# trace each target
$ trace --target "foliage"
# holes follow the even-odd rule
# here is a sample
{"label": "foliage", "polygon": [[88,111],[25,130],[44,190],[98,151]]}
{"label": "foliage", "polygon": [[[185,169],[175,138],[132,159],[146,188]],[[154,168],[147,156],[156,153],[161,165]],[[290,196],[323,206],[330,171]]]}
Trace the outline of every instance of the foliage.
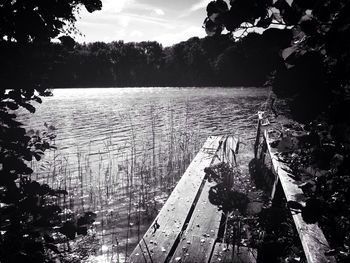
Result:
{"label": "foliage", "polygon": [[47,46],[50,39],[73,29],[77,8],[84,5],[90,13],[101,8],[101,0],[75,0],[53,1],[0,1],[0,47],[2,60],[1,65],[1,73],[2,87],[0,91],[0,221],[0,262],[51,262],[62,253],[57,245],[62,240],[55,238],[60,231],[65,238],[73,238],[77,233],[84,234],[94,218],[94,214],[85,214],[78,218],[71,218],[63,223],[61,219],[61,210],[58,204],[58,197],[68,193],[62,189],[53,190],[46,184],[41,185],[30,177],[34,170],[28,167],[28,163],[35,160],[39,161],[47,150],[54,148],[51,143],[55,137],[54,127],[46,125],[46,130],[42,132],[26,131],[22,123],[17,120],[16,110],[26,110],[33,114],[35,110],[34,103],[42,103],[40,96],[50,95],[44,84],[46,60],[46,51],[43,47]]}
{"label": "foliage", "polygon": [[234,169],[227,163],[221,162],[221,163],[205,168],[204,171],[206,174],[206,178],[209,182],[214,181],[216,182],[216,185],[212,186],[209,191],[209,201],[213,204],[218,206],[220,211],[221,210],[225,213],[231,212],[236,209],[242,213],[246,210],[249,200],[246,194],[241,191],[242,185],[240,179],[241,175],[239,170],[237,167]]}
{"label": "foliage", "polygon": [[296,0],[292,1],[280,0],[276,1],[268,0],[259,1],[253,0],[242,0],[230,1],[230,9],[224,0],[217,0],[209,3],[207,7],[207,17],[205,21],[205,27],[208,35],[216,35],[221,33],[224,28],[231,32],[235,36],[246,36],[248,32],[255,28],[267,29],[262,33],[261,38],[269,38],[271,48],[275,45],[274,56],[281,54],[280,58],[283,59],[283,63],[275,63],[273,70],[275,74],[273,85],[274,92],[280,97],[289,99],[292,114],[295,119],[302,122],[308,122],[327,109],[331,105],[336,108],[334,101],[340,97],[344,100],[349,101],[349,47],[350,21],[348,17],[350,5],[348,0],[334,0],[324,1],[318,0],[306,1]]}
{"label": "foliage", "polygon": [[248,221],[247,224],[251,231],[250,245],[258,248],[258,253],[257,262],[307,262],[299,237],[297,230],[295,228],[293,220],[290,215],[289,211],[282,201],[281,204],[275,204],[267,206],[259,213],[258,217],[253,220]]}
{"label": "foliage", "polygon": [[102,9],[102,2],[99,0],[61,0],[63,1],[49,0],[21,1],[15,1],[3,0],[0,5],[0,22],[1,26],[0,35],[0,40],[14,41],[18,43],[23,44],[34,42],[48,42],[53,38],[57,37],[61,33],[77,33],[74,24],[78,10],[83,6],[90,12]]}
{"label": "foliage", "polygon": [[[330,127],[325,122],[319,121],[317,125],[305,127],[310,132],[293,138],[293,147],[287,151],[282,151],[279,155],[280,160],[286,163],[290,169],[291,177],[298,183],[306,198],[305,207],[296,202],[289,202],[287,206],[295,212],[300,212],[305,222],[310,223],[320,223],[332,246],[339,262],[347,262],[350,257],[350,221],[348,221],[350,208],[349,203],[350,176],[349,147],[339,140],[334,141]],[[279,147],[287,135],[271,146]]]}
{"label": "foliage", "polygon": [[[299,181],[300,186],[308,198],[305,206],[295,203],[289,203],[290,208],[300,211],[306,223],[320,222],[331,244],[336,249],[332,252],[340,262],[348,262],[350,253],[349,248],[350,233],[349,212],[349,191],[350,120],[348,114],[350,107],[349,81],[350,51],[350,21],[349,17],[350,5],[349,0],[295,0],[291,1],[281,0],[234,0],[228,5],[222,0],[209,2],[207,9],[207,17],[204,25],[208,35],[218,36],[226,28],[240,44],[250,39],[262,43],[262,39],[267,39],[271,51],[265,59],[280,57],[280,62],[274,63],[271,68],[272,78],[272,87],[275,94],[288,102],[291,117],[304,125],[301,130],[305,130],[305,135],[298,138],[296,145],[284,151],[281,157],[291,168],[292,179]],[[231,57],[226,54],[226,58],[233,66],[239,54]],[[278,147],[290,140],[282,133]],[[262,34],[251,33],[254,29]],[[228,68],[223,67],[228,75]]]}

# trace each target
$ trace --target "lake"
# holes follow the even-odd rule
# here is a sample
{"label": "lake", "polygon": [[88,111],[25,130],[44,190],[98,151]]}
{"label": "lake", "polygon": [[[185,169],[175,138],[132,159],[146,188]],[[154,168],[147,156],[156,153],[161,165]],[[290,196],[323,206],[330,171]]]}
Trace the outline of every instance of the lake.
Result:
{"label": "lake", "polygon": [[42,104],[36,104],[37,110],[35,114],[22,113],[20,117],[28,129],[45,130],[44,123],[54,126],[56,150],[46,154],[44,160],[32,164],[35,171],[34,177],[38,180],[59,188],[68,190],[69,194],[64,200],[58,200],[64,208],[62,216],[69,217],[73,211],[80,213],[93,210],[98,216],[91,231],[87,247],[87,237],[77,239],[88,252],[96,252],[96,256],[90,257],[88,262],[123,262],[126,254],[130,254],[139,239],[147,229],[191,160],[209,135],[230,134],[240,137],[243,147],[243,155],[251,156],[251,147],[256,130],[257,111],[264,109],[269,91],[264,88],[92,88],[88,89],[57,89],[53,91],[54,96],[44,98]]}

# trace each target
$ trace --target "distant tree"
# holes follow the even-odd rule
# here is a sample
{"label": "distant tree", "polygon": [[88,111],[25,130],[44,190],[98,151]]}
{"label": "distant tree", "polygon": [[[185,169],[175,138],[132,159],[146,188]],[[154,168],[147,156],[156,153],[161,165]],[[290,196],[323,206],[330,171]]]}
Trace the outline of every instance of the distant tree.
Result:
{"label": "distant tree", "polygon": [[54,136],[53,127],[47,126],[44,132],[34,132],[25,130],[22,123],[18,121],[15,110],[23,108],[32,113],[36,112],[32,102],[41,103],[41,95],[45,96],[50,94],[46,89],[47,69],[50,65],[49,52],[54,46],[47,45],[51,39],[61,34],[61,41],[72,48],[72,39],[64,34],[75,32],[74,24],[78,9],[85,6],[89,12],[100,9],[102,5],[100,0],[68,0],[8,1],[0,1],[0,44],[1,64],[0,81],[2,86],[0,90],[0,233],[0,262],[56,262],[61,255],[60,251],[52,234],[58,231],[69,239],[74,238],[77,233],[85,233],[87,224],[94,220],[94,214],[88,213],[76,220],[62,222],[59,215],[61,211],[54,201],[57,196],[66,194],[65,190],[53,190],[47,185],[42,185],[30,178],[33,170],[27,166],[29,161],[41,159],[45,151],[53,147],[50,143]]}

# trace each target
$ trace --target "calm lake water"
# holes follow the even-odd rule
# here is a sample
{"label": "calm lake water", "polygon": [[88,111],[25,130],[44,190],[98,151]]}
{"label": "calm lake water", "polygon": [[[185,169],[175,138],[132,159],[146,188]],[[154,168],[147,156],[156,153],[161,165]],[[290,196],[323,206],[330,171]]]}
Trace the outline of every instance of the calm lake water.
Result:
{"label": "calm lake water", "polygon": [[[42,104],[36,106],[37,110],[35,114],[22,114],[21,118],[28,128],[45,130],[44,123],[54,126],[57,137],[54,142],[58,149],[47,154],[44,160],[33,164],[36,178],[55,187],[67,189],[70,194],[65,200],[61,200],[66,217],[73,211],[80,213],[93,210],[98,216],[91,233],[96,237],[88,249],[98,253],[87,260],[91,262],[123,262],[126,254],[130,254],[139,239],[147,229],[188,164],[209,135],[229,134],[239,136],[248,154],[256,131],[256,112],[263,109],[269,90],[262,88],[106,88],[91,89],[54,89],[54,96],[45,98]],[[81,238],[82,245],[87,241]]]}

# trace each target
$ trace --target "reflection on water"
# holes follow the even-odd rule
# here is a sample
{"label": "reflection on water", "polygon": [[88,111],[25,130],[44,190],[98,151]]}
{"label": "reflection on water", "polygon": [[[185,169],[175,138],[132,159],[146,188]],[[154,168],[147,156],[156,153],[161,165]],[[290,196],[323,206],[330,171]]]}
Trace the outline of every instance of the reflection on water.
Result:
{"label": "reflection on water", "polygon": [[244,88],[104,88],[102,89],[62,89],[54,90],[54,96],[45,98],[43,104],[37,106],[37,112],[33,115],[24,114],[21,118],[29,128],[40,129],[45,122],[56,127],[56,143],[58,150],[47,155],[44,161],[35,165],[37,178],[56,187],[66,188],[70,194],[63,204],[67,211],[95,211],[98,215],[98,220],[95,225],[100,245],[99,254],[94,258],[99,262],[122,262],[126,252],[130,253],[161,207],[173,187],[200,146],[209,135],[226,134],[237,135],[246,143],[254,136],[256,123],[255,113],[263,106],[268,93],[266,89]]}

